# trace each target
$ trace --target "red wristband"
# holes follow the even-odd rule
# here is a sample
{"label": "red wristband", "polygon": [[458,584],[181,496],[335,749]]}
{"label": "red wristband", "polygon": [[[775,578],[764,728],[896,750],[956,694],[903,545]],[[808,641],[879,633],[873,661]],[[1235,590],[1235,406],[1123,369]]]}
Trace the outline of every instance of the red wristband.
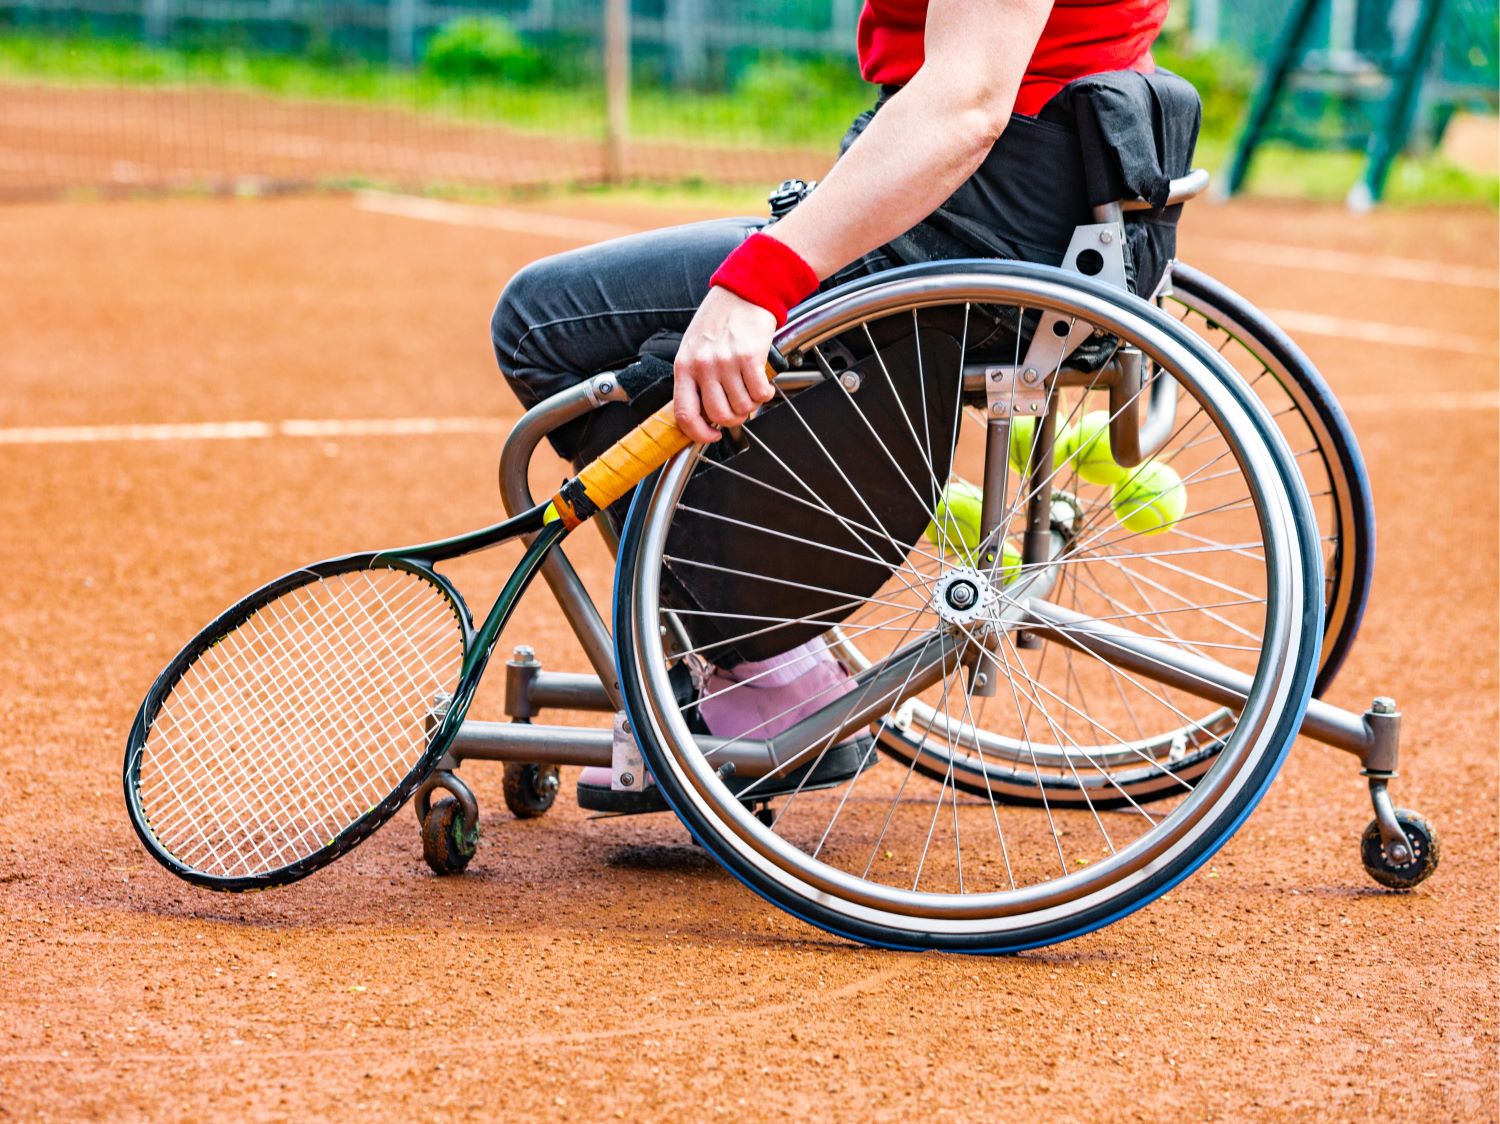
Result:
{"label": "red wristband", "polygon": [[711,277],[711,286],[723,287],[734,294],[771,312],[780,328],[786,323],[788,309],[810,296],[818,288],[818,278],[810,266],[792,249],[775,238],[762,233],[754,233],[730,254]]}

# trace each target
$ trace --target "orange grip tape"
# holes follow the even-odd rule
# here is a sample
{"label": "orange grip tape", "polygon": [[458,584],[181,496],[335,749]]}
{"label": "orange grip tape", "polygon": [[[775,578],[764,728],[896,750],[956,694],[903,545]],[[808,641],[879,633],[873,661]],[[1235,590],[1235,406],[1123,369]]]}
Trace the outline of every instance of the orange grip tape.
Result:
{"label": "orange grip tape", "polygon": [[[693,442],[676,424],[673,403],[668,403],[586,466],[576,477],[586,498],[598,509],[602,509],[624,496],[643,479]],[[564,492],[570,490],[566,487],[552,499],[558,514],[570,529],[584,521]]]}

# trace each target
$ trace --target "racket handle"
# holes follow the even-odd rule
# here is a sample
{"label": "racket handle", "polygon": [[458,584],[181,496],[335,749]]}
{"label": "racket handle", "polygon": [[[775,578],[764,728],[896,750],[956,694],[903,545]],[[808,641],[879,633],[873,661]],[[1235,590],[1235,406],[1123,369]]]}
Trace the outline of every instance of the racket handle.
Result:
{"label": "racket handle", "polygon": [[577,476],[565,483],[552,500],[551,506],[569,530],[586,521],[599,511],[625,496],[639,482],[693,442],[676,424],[673,403],[668,403],[586,466]]}

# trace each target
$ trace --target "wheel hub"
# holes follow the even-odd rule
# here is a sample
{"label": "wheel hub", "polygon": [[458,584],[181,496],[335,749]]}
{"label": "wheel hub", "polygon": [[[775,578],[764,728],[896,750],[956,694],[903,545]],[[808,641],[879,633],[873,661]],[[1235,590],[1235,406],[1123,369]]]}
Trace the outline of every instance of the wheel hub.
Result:
{"label": "wheel hub", "polygon": [[963,625],[988,616],[998,600],[998,595],[986,574],[974,568],[962,567],[950,570],[939,579],[933,589],[932,608],[939,618],[950,624]]}

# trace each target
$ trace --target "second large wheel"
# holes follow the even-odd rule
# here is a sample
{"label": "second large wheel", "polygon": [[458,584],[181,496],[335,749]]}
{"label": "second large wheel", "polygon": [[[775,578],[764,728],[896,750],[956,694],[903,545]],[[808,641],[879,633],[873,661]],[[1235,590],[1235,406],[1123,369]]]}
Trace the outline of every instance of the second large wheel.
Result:
{"label": "second large wheel", "polygon": [[[1324,567],[1324,634],[1314,695],[1322,695],[1334,680],[1354,642],[1370,592],[1375,556],[1374,506],[1364,461],[1354,434],[1330,388],[1306,355],[1268,317],[1222,283],[1187,265],[1175,263],[1170,285],[1157,301],[1162,309],[1200,337],[1246,380],[1288,445],[1311,500]],[[1001,736],[991,739],[981,754],[962,741],[927,737],[920,712],[906,729],[888,731],[882,743],[887,753],[913,762],[917,772],[940,781],[946,777],[963,792],[1010,802],[1035,803],[1040,797],[1036,783],[1014,783],[1011,764],[1036,752],[1035,746]],[[1138,770],[1126,784],[1132,799],[1148,802],[1172,791],[1165,769],[1212,755],[1220,744],[1214,732],[1233,717],[1227,711],[1198,715],[1195,726],[1167,718],[1158,729],[1136,731],[1151,753],[1166,758],[1162,771]],[[1074,474],[1068,482],[1073,497],[1097,510],[1107,503],[1110,491]],[[1090,797],[1083,787],[1054,784],[1048,797],[1053,804],[1086,804]],[[1179,452],[1168,447],[1155,459],[1170,464]],[[857,642],[845,646],[851,659],[860,659]]]}
{"label": "second large wheel", "polygon": [[1310,359],[1270,318],[1233,290],[1201,271],[1179,261],[1172,266],[1171,284],[1160,300],[1162,308],[1199,334],[1238,370],[1263,403],[1287,441],[1312,501],[1324,562],[1325,619],[1324,636],[1315,695],[1321,696],[1333,682],[1355,641],[1370,593],[1375,563],[1375,510],[1367,469],[1353,429],[1327,383]]}

